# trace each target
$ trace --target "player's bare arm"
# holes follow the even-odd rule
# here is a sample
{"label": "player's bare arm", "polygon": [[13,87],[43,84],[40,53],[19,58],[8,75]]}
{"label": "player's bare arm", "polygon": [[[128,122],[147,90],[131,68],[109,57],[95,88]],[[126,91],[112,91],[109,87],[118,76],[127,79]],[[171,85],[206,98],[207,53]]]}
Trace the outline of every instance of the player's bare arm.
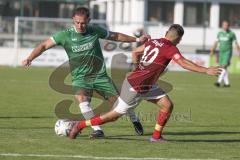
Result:
{"label": "player's bare arm", "polygon": [[215,49],[217,48],[218,42],[219,41],[215,41],[214,44],[210,50],[210,56],[213,56],[214,54]]}
{"label": "player's bare arm", "polygon": [[109,36],[106,38],[109,40],[123,42],[144,42],[148,40],[149,36],[145,35],[144,35],[139,38],[134,37],[130,36],[127,35],[122,33],[109,31]]}
{"label": "player's bare arm", "polygon": [[25,66],[30,66],[32,61],[37,57],[41,55],[42,53],[50,48],[53,48],[51,47],[55,46],[55,42],[51,39],[48,39],[44,41],[37,46],[26,59],[22,61],[22,65]]}
{"label": "player's bare arm", "polygon": [[183,56],[182,58],[176,61],[179,65],[185,69],[196,72],[203,73],[214,76],[217,75],[219,75],[222,71],[223,70],[219,67],[210,67],[208,68],[200,66],[191,61],[186,59]]}
{"label": "player's bare arm", "polygon": [[145,48],[145,44],[142,45],[133,49],[132,53],[139,54],[143,54]]}
{"label": "player's bare arm", "polygon": [[132,54],[132,63],[135,64],[139,63],[141,56],[141,54],[142,56],[145,48],[145,44],[142,45],[133,49]]}
{"label": "player's bare arm", "polygon": [[239,41],[235,41],[236,47],[239,54],[239,59],[240,57],[240,46],[238,42]]}

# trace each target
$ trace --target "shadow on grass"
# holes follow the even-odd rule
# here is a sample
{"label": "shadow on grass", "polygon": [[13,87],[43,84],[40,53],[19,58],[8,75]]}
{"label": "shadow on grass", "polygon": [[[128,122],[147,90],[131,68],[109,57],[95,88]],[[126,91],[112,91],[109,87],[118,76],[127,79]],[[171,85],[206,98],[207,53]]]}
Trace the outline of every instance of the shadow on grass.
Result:
{"label": "shadow on grass", "polygon": [[[181,136],[190,136],[194,135],[198,136],[205,135],[224,135],[239,134],[240,136],[240,132],[234,132],[228,131],[230,132],[222,131],[199,131],[201,132],[195,131],[197,132],[164,132],[164,135]],[[224,143],[236,143],[240,142],[240,139],[212,139],[208,138],[210,139],[193,139],[173,140],[169,139],[169,142],[208,142],[217,143],[215,142]],[[113,136],[108,136],[104,139],[122,140],[139,141],[145,141],[149,139],[150,137],[147,139],[139,138],[142,136],[130,135],[117,135]],[[143,135],[146,136],[150,136],[153,134],[151,133],[147,133]]]}
{"label": "shadow on grass", "polygon": [[240,136],[240,132],[230,131],[190,131],[188,132],[164,132],[164,135],[168,135],[181,136],[192,136],[197,135],[195,136],[204,135],[222,135],[235,134],[239,134]]}
{"label": "shadow on grass", "polygon": [[[166,139],[170,142],[187,142],[185,143],[192,142],[201,142],[216,143],[239,143],[240,141],[240,139],[188,139],[180,140],[176,140]],[[113,136],[109,136],[103,139],[117,140],[132,141],[148,141],[150,137],[148,138],[143,139],[137,138],[127,137]]]}
{"label": "shadow on grass", "polygon": [[[240,141],[240,139],[223,139],[225,140],[221,139],[196,139],[198,140],[193,139],[177,140],[166,139],[170,142],[184,142],[188,143],[191,142],[189,143],[196,142],[201,142],[216,143],[239,143]],[[143,142],[149,141],[150,137],[149,138],[141,139],[137,138],[121,137],[107,137],[104,139],[117,140],[132,141],[145,141]]]}
{"label": "shadow on grass", "polygon": [[[204,135],[220,135],[235,134],[239,134],[240,136],[240,132],[226,131],[193,131],[195,132],[191,131],[189,132],[165,132],[162,134],[167,135],[180,136],[197,135],[195,136]],[[138,136],[136,135],[129,135],[125,134],[127,135],[119,135],[107,136],[110,137],[129,137]],[[144,136],[149,136],[153,134],[150,132],[146,133],[145,132]],[[141,137],[140,135],[139,137]]]}
{"label": "shadow on grass", "polygon": [[172,128],[227,128],[236,127],[240,127],[240,125],[236,125],[232,124],[233,125],[193,125],[189,126],[185,125],[187,126],[183,125],[185,126],[178,125],[174,126],[175,125],[170,126],[166,126]]}
{"label": "shadow on grass", "polygon": [[149,140],[147,138],[145,139],[139,138],[138,139],[135,134],[134,137],[136,137],[136,138],[131,137],[129,137],[133,135],[128,136],[130,135],[124,135],[123,137],[119,136],[107,136],[103,139],[112,140],[116,140],[131,141],[145,141]]}
{"label": "shadow on grass", "polygon": [[239,143],[240,141],[240,139],[213,139],[215,140],[211,139],[196,139],[198,140],[191,139],[188,139],[184,140],[170,140],[170,142],[201,142],[216,143]]}

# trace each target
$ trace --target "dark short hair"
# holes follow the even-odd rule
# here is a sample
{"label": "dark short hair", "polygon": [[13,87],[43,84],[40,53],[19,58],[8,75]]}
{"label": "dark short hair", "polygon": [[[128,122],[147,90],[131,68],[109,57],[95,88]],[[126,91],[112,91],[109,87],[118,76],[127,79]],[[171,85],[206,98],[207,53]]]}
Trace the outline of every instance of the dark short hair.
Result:
{"label": "dark short hair", "polygon": [[90,15],[89,9],[85,7],[79,7],[77,8],[73,11],[72,17],[74,17],[76,15],[83,15],[87,17],[88,19]]}
{"label": "dark short hair", "polygon": [[169,27],[169,31],[172,30],[178,31],[177,32],[179,37],[182,37],[184,34],[184,30],[182,26],[178,24],[173,24]]}

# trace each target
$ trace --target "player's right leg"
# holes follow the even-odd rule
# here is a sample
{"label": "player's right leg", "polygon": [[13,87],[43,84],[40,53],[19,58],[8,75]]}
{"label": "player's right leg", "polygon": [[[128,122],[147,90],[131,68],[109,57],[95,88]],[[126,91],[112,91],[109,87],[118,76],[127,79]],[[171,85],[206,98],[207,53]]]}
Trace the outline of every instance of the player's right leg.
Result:
{"label": "player's right leg", "polygon": [[232,58],[229,58],[228,65],[224,66],[225,72],[225,74],[223,78],[224,83],[224,87],[230,87],[229,75],[228,71],[228,67],[230,64],[230,59]]}
{"label": "player's right leg", "polygon": [[[117,101],[114,104],[114,109],[100,116],[97,116],[89,120],[86,120],[80,121],[74,125],[70,132],[69,133],[68,137],[72,139],[75,139],[80,131],[89,126],[101,125],[105,123],[114,121],[116,120],[123,115],[127,113],[128,109],[135,107],[136,106],[131,106],[124,101],[121,97],[118,97]],[[133,98],[132,102],[134,100]],[[131,95],[130,96],[131,98]]]}
{"label": "player's right leg", "polygon": [[224,77],[223,81],[224,79],[224,87],[230,87],[229,74],[227,69],[226,67],[226,69]]}
{"label": "player's right leg", "polygon": [[105,123],[117,120],[118,118],[122,116],[122,114],[117,112],[113,110],[110,111],[100,116],[97,116],[89,120],[86,120],[80,121],[74,125],[70,132],[69,133],[68,137],[72,139],[75,139],[80,131],[89,126],[92,126],[101,125]]}

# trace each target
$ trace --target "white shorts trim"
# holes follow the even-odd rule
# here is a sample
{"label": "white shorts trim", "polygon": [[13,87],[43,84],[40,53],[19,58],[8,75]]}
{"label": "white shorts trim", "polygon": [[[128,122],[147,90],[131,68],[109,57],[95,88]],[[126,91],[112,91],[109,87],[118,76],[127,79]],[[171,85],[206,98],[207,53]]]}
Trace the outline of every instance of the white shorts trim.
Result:
{"label": "white shorts trim", "polygon": [[162,98],[166,96],[166,94],[164,94],[162,95],[150,97],[145,97],[144,100],[158,99]]}

